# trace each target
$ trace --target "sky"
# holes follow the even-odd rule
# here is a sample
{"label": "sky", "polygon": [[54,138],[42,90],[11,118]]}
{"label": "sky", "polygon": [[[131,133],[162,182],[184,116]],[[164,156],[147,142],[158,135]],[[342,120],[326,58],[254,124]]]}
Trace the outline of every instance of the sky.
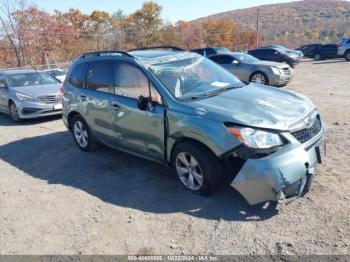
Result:
{"label": "sky", "polygon": [[[162,16],[164,20],[174,23],[180,20],[191,20],[205,16],[221,12],[267,4],[291,2],[293,0],[215,0],[153,0],[160,4],[163,8]],[[80,9],[84,13],[89,14],[94,10],[100,10],[112,13],[120,9],[121,9],[127,14],[131,13],[140,8],[145,0],[79,0],[32,0],[33,3],[37,5],[37,7],[51,13],[55,9],[62,11],[67,11],[71,7]]]}

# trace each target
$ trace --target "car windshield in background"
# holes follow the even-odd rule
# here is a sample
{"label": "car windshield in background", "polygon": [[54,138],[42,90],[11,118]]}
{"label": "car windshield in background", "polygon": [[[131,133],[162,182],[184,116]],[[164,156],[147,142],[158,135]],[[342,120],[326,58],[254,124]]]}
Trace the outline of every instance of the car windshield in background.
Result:
{"label": "car windshield in background", "polygon": [[206,58],[196,56],[190,58],[155,64],[153,64],[150,68],[176,98],[182,100],[190,98],[194,99],[216,94],[232,88],[242,87],[244,84],[232,74],[213,62]]}
{"label": "car windshield in background", "polygon": [[240,54],[237,55],[236,53],[234,56],[239,62],[246,63],[252,63],[260,61],[260,60],[248,54],[243,54],[244,53]]}
{"label": "car windshield in background", "polygon": [[47,73],[43,72],[31,72],[29,73],[25,73],[11,74],[7,76],[10,86],[15,87],[35,86],[42,85],[56,84],[59,82]]}
{"label": "car windshield in background", "polygon": [[212,48],[216,51],[217,54],[227,54],[232,52],[228,49],[224,47],[214,47],[216,48]]}
{"label": "car windshield in background", "polygon": [[52,70],[48,72],[54,76],[63,76],[67,74],[67,71],[63,70]]}

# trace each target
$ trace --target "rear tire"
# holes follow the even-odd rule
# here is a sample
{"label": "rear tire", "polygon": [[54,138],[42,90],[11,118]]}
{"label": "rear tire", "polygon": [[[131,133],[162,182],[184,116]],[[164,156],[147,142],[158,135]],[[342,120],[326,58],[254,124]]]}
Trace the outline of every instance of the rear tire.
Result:
{"label": "rear tire", "polygon": [[250,76],[249,81],[250,82],[252,82],[258,84],[267,85],[269,84],[269,80],[267,76],[262,72],[255,72]]}
{"label": "rear tire", "polygon": [[344,57],[346,61],[350,61],[350,51],[348,51],[346,52]]}
{"label": "rear tire", "polygon": [[17,123],[21,122],[21,118],[20,118],[16,104],[12,101],[10,101],[9,105],[9,109],[10,115],[12,119],[15,123]]}
{"label": "rear tire", "polygon": [[222,168],[220,163],[216,156],[207,148],[199,143],[191,142],[184,142],[177,145],[174,149],[172,156],[172,162],[171,162],[173,170],[179,182],[186,188],[194,193],[200,194],[205,196],[209,196],[216,192],[223,183]]}
{"label": "rear tire", "polygon": [[96,150],[98,146],[96,139],[93,136],[88,125],[84,119],[79,115],[75,115],[77,116],[74,116],[71,123],[73,139],[79,148],[80,149],[85,152],[91,152]]}

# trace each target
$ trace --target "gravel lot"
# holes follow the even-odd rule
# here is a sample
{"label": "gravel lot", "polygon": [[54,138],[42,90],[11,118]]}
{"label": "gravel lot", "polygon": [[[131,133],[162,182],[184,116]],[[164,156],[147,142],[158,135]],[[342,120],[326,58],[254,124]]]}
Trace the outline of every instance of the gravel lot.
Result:
{"label": "gravel lot", "polygon": [[295,79],[287,88],[308,95],[322,112],[327,127],[327,158],[324,164],[317,168],[318,175],[315,179],[311,192],[305,197],[297,200],[289,205],[271,205],[265,209],[261,205],[250,207],[239,194],[229,187],[224,188],[211,199],[191,194],[178,185],[175,179],[165,167],[122,153],[105,148],[91,154],[79,151],[59,117],[25,122],[15,126],[7,116],[0,114],[0,254],[234,254],[350,254],[350,64],[340,60],[319,61],[305,61],[295,69]]}

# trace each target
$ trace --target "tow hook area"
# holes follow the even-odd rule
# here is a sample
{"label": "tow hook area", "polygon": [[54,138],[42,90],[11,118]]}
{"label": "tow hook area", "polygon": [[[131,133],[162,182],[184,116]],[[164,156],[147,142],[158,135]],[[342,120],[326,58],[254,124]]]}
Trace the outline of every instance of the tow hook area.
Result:
{"label": "tow hook area", "polygon": [[[308,168],[307,171],[306,176],[302,179],[298,180],[298,181],[284,188],[277,194],[277,198],[279,203],[289,204],[298,198],[303,196],[308,193],[311,187],[315,173],[315,172],[314,168]],[[307,163],[306,166],[308,166]]]}

